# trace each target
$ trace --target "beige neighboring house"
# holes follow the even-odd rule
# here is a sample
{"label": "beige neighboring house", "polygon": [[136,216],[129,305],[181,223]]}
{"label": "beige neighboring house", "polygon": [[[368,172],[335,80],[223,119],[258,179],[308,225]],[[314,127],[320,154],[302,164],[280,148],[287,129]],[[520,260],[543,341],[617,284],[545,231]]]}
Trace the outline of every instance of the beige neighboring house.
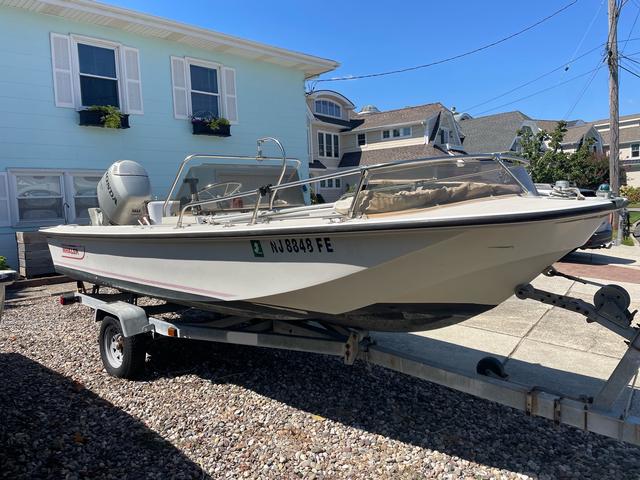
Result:
{"label": "beige neighboring house", "polygon": [[[640,114],[620,116],[619,129],[619,146],[620,150],[619,157],[622,160],[638,160],[640,163]],[[599,132],[603,139],[605,153],[608,153],[610,142],[610,130],[609,119],[603,119],[591,123]]]}
{"label": "beige neighboring house", "polygon": [[[310,167],[310,176],[317,176],[344,169],[393,161],[464,153],[460,131],[451,111],[439,103],[435,103],[380,112],[375,106],[368,105],[355,113],[355,105],[340,93],[328,90],[321,90],[307,94]],[[315,189],[327,202],[335,201],[355,182],[353,177],[316,182]]]}

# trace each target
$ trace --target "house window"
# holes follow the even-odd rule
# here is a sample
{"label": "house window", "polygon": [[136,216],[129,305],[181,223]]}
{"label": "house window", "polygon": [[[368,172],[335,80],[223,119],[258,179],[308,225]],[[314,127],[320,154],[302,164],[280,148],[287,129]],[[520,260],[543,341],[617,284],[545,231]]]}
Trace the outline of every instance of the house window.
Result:
{"label": "house window", "polygon": [[640,144],[632,144],[631,147],[631,157],[640,157]]}
{"label": "house window", "polygon": [[18,208],[18,221],[39,221],[64,220],[62,180],[61,174],[49,175],[21,175],[16,175],[16,192]]}
{"label": "house window", "polygon": [[80,83],[81,105],[85,107],[95,105],[120,107],[116,53],[116,48],[107,48],[84,43],[78,43],[77,48]]}
{"label": "house window", "polygon": [[143,104],[139,52],[136,48],[105,40],[75,35],[67,35],[51,32],[51,64],[53,76],[53,89],[54,99],[56,107],[71,108],[78,110],[95,105],[116,107],[126,114],[143,114]]}
{"label": "house window", "polygon": [[357,142],[358,146],[362,146],[366,145],[366,134],[364,133],[362,133],[357,135]]}
{"label": "house window", "polygon": [[338,135],[329,133],[322,132],[318,132],[318,144],[319,156],[324,157],[328,157],[339,158],[339,139]]}
{"label": "house window", "polygon": [[88,209],[98,207],[97,192],[97,185],[101,177],[100,172],[90,172],[86,173],[58,171],[54,172],[40,171],[22,171],[13,173],[16,197],[16,222],[27,222],[41,225],[66,221],[81,223],[85,223],[89,220]]}
{"label": "house window", "polygon": [[73,194],[75,213],[76,218],[87,219],[89,218],[88,209],[98,207],[97,190],[97,185],[101,177],[95,176],[81,176],[73,176]]}
{"label": "house window", "polygon": [[341,111],[341,107],[334,102],[326,100],[315,100],[315,112],[319,114],[338,118],[342,118]]}
{"label": "house window", "polygon": [[191,63],[189,65],[191,111],[194,116],[205,116],[209,115],[217,118],[220,117],[220,107],[219,98],[220,94],[218,78],[218,69]]}
{"label": "house window", "polygon": [[382,139],[388,139],[392,137],[394,138],[398,138],[411,136],[411,127],[404,127],[400,128],[397,128],[389,130],[382,130]]}
{"label": "house window", "polygon": [[440,143],[441,144],[446,144],[450,142],[450,134],[449,130],[445,129],[440,129],[439,133]]}
{"label": "house window", "polygon": [[336,178],[334,179],[329,179],[320,181],[320,188],[327,189],[337,189],[341,188],[341,180],[340,178]]}

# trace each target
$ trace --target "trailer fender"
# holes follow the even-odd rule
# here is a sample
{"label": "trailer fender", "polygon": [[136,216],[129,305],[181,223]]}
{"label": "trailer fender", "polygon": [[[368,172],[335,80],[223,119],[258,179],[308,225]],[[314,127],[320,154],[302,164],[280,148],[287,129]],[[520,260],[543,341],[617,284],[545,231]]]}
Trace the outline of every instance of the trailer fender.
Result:
{"label": "trailer fender", "polygon": [[117,301],[119,302],[103,303],[99,306],[94,307],[95,309],[94,317],[96,321],[102,321],[105,316],[113,316],[119,320],[122,328],[122,332],[125,337],[130,337],[139,334],[153,331],[153,327],[150,323],[144,309],[138,306],[125,302]]}

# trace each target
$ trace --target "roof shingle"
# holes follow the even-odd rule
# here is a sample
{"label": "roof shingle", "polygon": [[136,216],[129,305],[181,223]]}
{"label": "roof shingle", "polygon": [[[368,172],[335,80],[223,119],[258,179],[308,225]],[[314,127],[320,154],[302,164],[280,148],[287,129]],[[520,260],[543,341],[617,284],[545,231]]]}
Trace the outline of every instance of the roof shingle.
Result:
{"label": "roof shingle", "polygon": [[433,145],[422,144],[420,145],[413,145],[407,146],[345,153],[340,162],[339,167],[351,167],[380,164],[403,160],[409,160],[447,155],[445,151]]}
{"label": "roof shingle", "polygon": [[[640,126],[635,127],[620,128],[619,132],[619,144],[630,143],[640,143]],[[600,131],[600,134],[603,139],[603,144],[607,146],[610,144],[610,129],[605,131]]]}
{"label": "roof shingle", "polygon": [[464,141],[463,145],[466,151],[472,153],[497,153],[509,151],[518,130],[525,120],[531,120],[531,118],[519,111],[513,111],[493,115],[463,120],[459,124],[464,136]]}
{"label": "roof shingle", "polygon": [[386,111],[377,113],[360,114],[352,118],[352,131],[358,131],[367,129],[399,124],[416,123],[423,121],[446,108],[440,103],[432,103],[418,106]]}

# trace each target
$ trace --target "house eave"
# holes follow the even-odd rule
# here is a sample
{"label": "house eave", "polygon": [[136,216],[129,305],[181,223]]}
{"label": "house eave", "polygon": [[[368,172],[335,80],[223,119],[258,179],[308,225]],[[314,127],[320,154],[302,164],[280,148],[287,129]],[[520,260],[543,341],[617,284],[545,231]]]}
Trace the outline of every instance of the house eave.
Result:
{"label": "house eave", "polygon": [[41,14],[56,16],[79,22],[92,24],[119,29],[131,33],[185,44],[193,47],[220,52],[229,53],[290,68],[304,72],[305,78],[311,78],[335,69],[340,64],[332,60],[271,46],[152,15],[88,0],[0,0],[0,6],[18,8]]}

